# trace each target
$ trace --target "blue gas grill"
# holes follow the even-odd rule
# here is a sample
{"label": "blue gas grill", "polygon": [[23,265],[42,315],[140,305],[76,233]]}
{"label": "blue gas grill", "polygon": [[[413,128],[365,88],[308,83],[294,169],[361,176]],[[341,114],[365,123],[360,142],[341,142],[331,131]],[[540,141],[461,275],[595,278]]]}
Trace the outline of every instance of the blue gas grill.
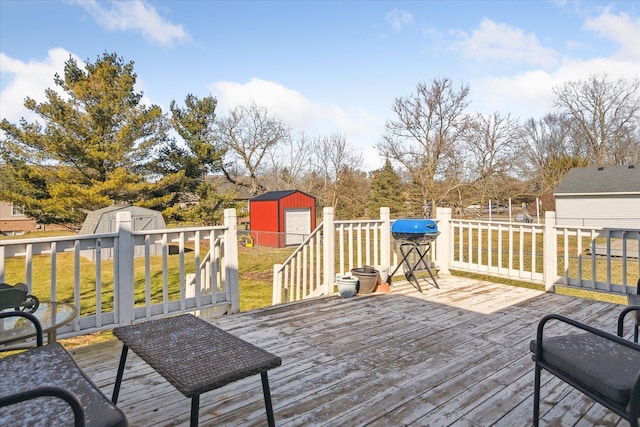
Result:
{"label": "blue gas grill", "polygon": [[436,222],[430,219],[398,219],[392,225],[391,229],[394,240],[394,249],[401,259],[398,265],[390,275],[391,278],[402,266],[406,278],[418,291],[423,292],[419,279],[416,273],[426,271],[430,280],[425,277],[424,280],[438,289],[438,285],[431,269],[431,263],[428,257],[433,243],[439,234],[438,228]]}

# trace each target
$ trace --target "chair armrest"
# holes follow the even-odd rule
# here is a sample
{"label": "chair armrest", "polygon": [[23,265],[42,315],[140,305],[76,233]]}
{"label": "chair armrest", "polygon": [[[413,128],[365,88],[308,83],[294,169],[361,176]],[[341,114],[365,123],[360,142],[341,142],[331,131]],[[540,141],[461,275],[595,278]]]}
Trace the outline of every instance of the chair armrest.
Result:
{"label": "chair armrest", "polygon": [[617,330],[617,335],[620,337],[624,336],[623,335],[624,321],[625,316],[630,313],[633,312],[638,312],[639,315],[640,313],[640,306],[630,306],[625,308],[624,308],[618,317]]}
{"label": "chair armrest", "polygon": [[32,314],[20,311],[12,311],[10,312],[0,312],[0,319],[4,318],[13,317],[23,317],[27,319],[33,323],[36,330],[36,337],[37,347],[43,346],[43,332],[42,327],[39,320]]}
{"label": "chair armrest", "polygon": [[84,427],[85,423],[84,412],[81,403],[75,395],[69,391],[58,387],[45,386],[5,396],[6,397],[0,397],[0,407],[7,406],[40,397],[48,396],[57,397],[67,402],[72,408],[74,415],[74,423],[75,427]]}
{"label": "chair armrest", "polygon": [[[539,322],[536,335],[536,360],[540,360],[542,357],[542,343],[544,327],[549,320],[557,320],[568,324],[584,331],[601,337],[613,341],[626,347],[640,351],[640,345],[632,342],[621,337],[601,330],[561,315],[555,314],[550,314],[543,317]],[[640,310],[640,307],[634,307],[627,307],[625,310],[632,311],[636,309]]]}

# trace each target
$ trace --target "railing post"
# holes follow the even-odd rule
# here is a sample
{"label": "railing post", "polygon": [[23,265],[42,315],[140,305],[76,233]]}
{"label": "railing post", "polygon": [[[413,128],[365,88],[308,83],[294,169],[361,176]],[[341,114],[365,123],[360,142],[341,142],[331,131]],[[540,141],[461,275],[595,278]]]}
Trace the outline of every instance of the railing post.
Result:
{"label": "railing post", "polygon": [[381,254],[380,255],[380,265],[386,268],[391,268],[390,262],[391,256],[391,228],[390,207],[380,207],[380,219],[383,221],[381,226],[380,247]]}
{"label": "railing post", "polygon": [[436,242],[436,261],[439,268],[439,272],[446,275],[450,274],[449,268],[450,266],[450,259],[453,247],[452,242],[453,234],[451,230],[452,208],[436,207],[436,218],[438,222],[438,230],[440,234]]}
{"label": "railing post", "polygon": [[323,207],[323,258],[324,294],[329,295],[333,293],[333,288],[335,281],[335,237],[334,214],[332,207]]}
{"label": "railing post", "polygon": [[227,227],[224,233],[223,267],[225,272],[225,278],[231,301],[231,312],[235,313],[239,311],[239,291],[238,268],[238,248],[237,225],[236,210],[232,208],[224,209],[224,226]]}
{"label": "railing post", "polygon": [[126,325],[131,325],[135,319],[134,310],[135,306],[134,287],[134,241],[132,231],[132,218],[130,212],[124,211],[116,213],[116,229],[118,234],[117,267],[117,282],[114,287],[115,293],[115,312],[117,316],[116,322],[121,326]]}
{"label": "railing post", "polygon": [[557,279],[557,238],[555,230],[556,219],[556,215],[554,211],[545,211],[544,237],[543,260],[543,274],[546,292],[554,292],[556,277]]}
{"label": "railing post", "polygon": [[280,270],[282,269],[282,264],[275,264],[273,270],[273,280],[272,301],[272,305],[276,305],[282,303],[282,274]]}

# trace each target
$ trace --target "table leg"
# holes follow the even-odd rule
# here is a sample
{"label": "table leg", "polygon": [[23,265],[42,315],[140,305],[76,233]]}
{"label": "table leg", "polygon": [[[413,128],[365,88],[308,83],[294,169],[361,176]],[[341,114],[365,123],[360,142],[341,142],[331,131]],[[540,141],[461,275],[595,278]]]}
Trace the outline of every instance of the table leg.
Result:
{"label": "table leg", "polygon": [[271,400],[270,391],[267,372],[261,372],[261,376],[264,396],[265,405],[266,409],[268,424],[269,427],[275,427],[275,423],[273,409]]}
{"label": "table leg", "polygon": [[128,346],[123,345],[121,356],[118,369],[112,397],[112,403],[117,404],[118,397],[126,361],[127,357],[128,350]]}
{"label": "table leg", "polygon": [[199,411],[199,395],[195,395],[197,396],[192,397],[191,408],[191,412],[190,427],[197,427],[198,425]]}
{"label": "table leg", "polygon": [[52,329],[47,332],[47,343],[50,344],[56,341],[56,330],[52,328]]}

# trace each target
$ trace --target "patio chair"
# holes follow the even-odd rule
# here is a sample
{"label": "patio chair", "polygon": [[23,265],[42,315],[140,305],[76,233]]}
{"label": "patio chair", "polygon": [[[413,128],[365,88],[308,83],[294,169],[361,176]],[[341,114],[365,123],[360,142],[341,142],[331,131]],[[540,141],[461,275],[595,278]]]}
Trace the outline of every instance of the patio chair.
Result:
{"label": "patio chair", "polygon": [[[636,290],[636,294],[627,294],[628,306],[640,306],[640,279],[638,279]],[[634,322],[634,339],[633,337],[634,342],[638,343],[640,324],[640,312],[633,312]]]}
{"label": "patio chair", "polygon": [[70,425],[72,421],[76,427],[85,426],[128,426],[127,420],[123,412],[115,406],[81,370],[66,350],[58,342],[43,346],[42,328],[37,318],[29,313],[15,311],[0,313],[0,318],[20,316],[32,322],[36,329],[36,338],[37,346],[21,353],[11,355],[0,359],[0,376],[2,383],[0,390],[0,425]]}
{"label": "patio chair", "polygon": [[[628,421],[632,427],[638,427],[638,418],[640,414],[640,345],[623,338],[624,319],[627,314],[640,312],[640,306],[631,306],[624,309],[619,315],[617,336],[592,327],[560,315],[552,314],[543,317],[537,327],[536,341],[531,341],[530,346],[535,364],[535,371],[533,425],[537,427],[539,423],[539,414],[541,375],[542,368],[554,375]],[[550,337],[544,336],[545,327],[550,320],[562,322],[571,326],[575,329],[583,332]]]}

